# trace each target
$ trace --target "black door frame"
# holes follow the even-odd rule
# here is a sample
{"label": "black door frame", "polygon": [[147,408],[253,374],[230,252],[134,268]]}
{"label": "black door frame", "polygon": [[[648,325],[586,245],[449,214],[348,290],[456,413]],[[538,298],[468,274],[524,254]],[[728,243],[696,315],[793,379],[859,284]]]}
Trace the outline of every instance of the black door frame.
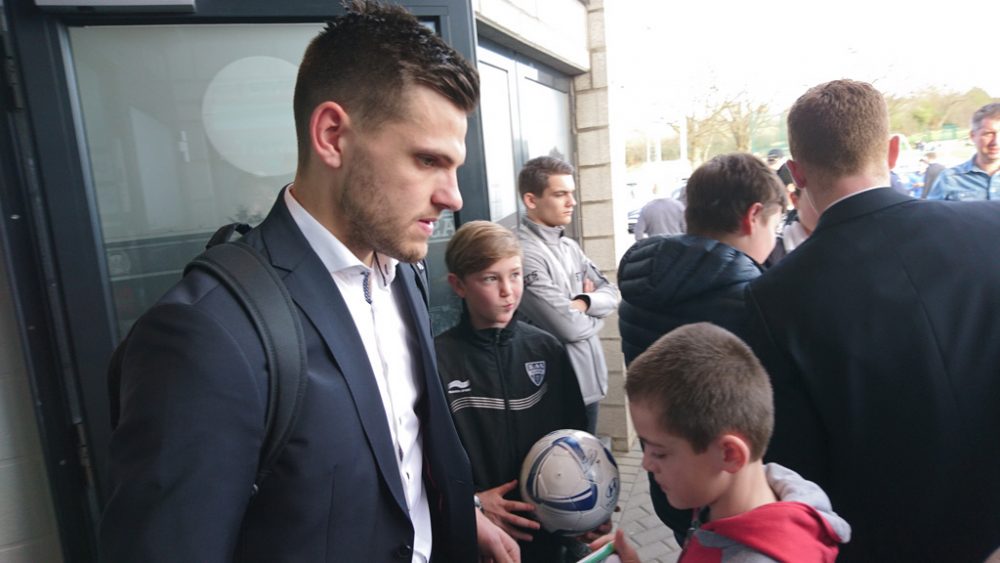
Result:
{"label": "black door frame", "polygon": [[[16,69],[10,75],[12,93],[4,101],[4,137],[0,143],[3,187],[0,191],[0,209],[3,213],[2,240],[7,246],[8,265],[40,428],[65,561],[96,561],[96,517],[108,493],[106,469],[110,429],[105,372],[118,333],[92,177],[90,173],[68,41],[69,26],[106,25],[320,22],[344,11],[337,0],[198,0],[194,13],[44,12],[30,0],[0,1],[5,19],[5,55]],[[470,0],[405,0],[401,2],[420,18],[436,22],[441,36],[475,64],[475,18]],[[489,217],[480,117],[477,110],[469,119],[466,163],[458,173],[465,205],[455,223]]]}

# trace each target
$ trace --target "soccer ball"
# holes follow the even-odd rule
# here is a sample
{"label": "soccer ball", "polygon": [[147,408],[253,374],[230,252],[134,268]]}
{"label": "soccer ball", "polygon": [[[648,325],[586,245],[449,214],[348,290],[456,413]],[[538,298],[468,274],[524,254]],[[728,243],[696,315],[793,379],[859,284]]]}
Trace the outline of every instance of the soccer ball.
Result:
{"label": "soccer ball", "polygon": [[595,436],[582,431],[565,429],[551,432],[536,442],[529,451],[522,465],[520,477],[520,490],[522,499],[536,505],[536,515],[545,530],[559,535],[576,536],[592,530],[609,519],[616,506],[619,493],[619,472],[613,456]]}

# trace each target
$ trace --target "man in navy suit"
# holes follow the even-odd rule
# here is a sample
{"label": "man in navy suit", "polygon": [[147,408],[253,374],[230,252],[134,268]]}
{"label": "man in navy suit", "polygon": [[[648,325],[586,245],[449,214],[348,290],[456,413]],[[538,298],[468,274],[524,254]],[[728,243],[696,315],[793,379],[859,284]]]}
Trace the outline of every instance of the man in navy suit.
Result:
{"label": "man in navy suit", "polygon": [[518,561],[516,544],[474,509],[471,471],[438,380],[427,313],[408,263],[422,259],[439,213],[462,207],[455,170],[464,162],[467,116],[478,103],[479,85],[476,70],[402,8],[356,1],[346,16],[335,18],[305,51],[293,99],[300,160],[294,181],[282,191],[266,220],[244,239],[267,256],[297,304],[306,341],[308,384],[300,416],[274,469],[255,495],[251,495],[264,429],[268,375],[260,338],[233,295],[207,274],[192,272],[136,323],[123,359],[121,419],[110,444],[112,490],[101,528],[102,548],[107,561],[281,562],[411,561],[415,562]]}
{"label": "man in navy suit", "polygon": [[834,509],[852,524],[853,537],[841,552],[841,561],[983,561],[1000,543],[1000,208],[1000,202],[928,202],[898,194],[886,186],[899,151],[898,138],[890,139],[886,102],[870,84],[841,79],[812,88],[796,101],[789,113],[790,171],[803,196],[822,214],[814,233],[796,250],[750,285],[747,295],[752,321],[750,342],[772,377],[776,409],[775,431],[768,457],[817,482],[829,493]]}

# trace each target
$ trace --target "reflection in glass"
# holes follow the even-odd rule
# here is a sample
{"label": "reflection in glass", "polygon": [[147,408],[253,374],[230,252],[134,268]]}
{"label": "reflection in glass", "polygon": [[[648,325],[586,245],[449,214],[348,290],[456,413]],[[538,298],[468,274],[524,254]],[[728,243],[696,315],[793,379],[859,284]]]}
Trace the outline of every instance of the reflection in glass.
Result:
{"label": "reflection in glass", "polygon": [[178,279],[184,264],[201,251],[210,233],[223,224],[235,221],[257,224],[265,216],[282,186],[292,180],[296,159],[292,97],[297,66],[307,42],[320,30],[320,24],[275,24],[267,25],[204,25],[76,27],[68,31],[90,166],[120,330],[124,335],[133,320]]}
{"label": "reflection in glass", "polygon": [[512,139],[513,131],[508,71],[480,61],[479,67],[482,93],[481,112],[483,119],[484,153],[486,162],[490,208],[490,220],[509,227],[516,226],[518,213],[514,152]]}

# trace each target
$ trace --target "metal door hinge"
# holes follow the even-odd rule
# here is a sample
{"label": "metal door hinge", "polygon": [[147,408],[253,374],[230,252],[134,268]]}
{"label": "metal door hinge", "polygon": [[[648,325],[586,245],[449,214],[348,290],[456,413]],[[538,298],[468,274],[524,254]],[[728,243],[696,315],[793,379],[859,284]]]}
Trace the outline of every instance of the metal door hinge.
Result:
{"label": "metal door hinge", "polygon": [[22,84],[13,53],[13,48],[6,16],[0,12],[0,61],[3,84],[3,106],[8,111],[17,111],[25,108]]}
{"label": "metal door hinge", "polygon": [[82,420],[74,423],[77,441],[77,454],[87,487],[92,491],[96,491],[96,480],[85,429]]}

